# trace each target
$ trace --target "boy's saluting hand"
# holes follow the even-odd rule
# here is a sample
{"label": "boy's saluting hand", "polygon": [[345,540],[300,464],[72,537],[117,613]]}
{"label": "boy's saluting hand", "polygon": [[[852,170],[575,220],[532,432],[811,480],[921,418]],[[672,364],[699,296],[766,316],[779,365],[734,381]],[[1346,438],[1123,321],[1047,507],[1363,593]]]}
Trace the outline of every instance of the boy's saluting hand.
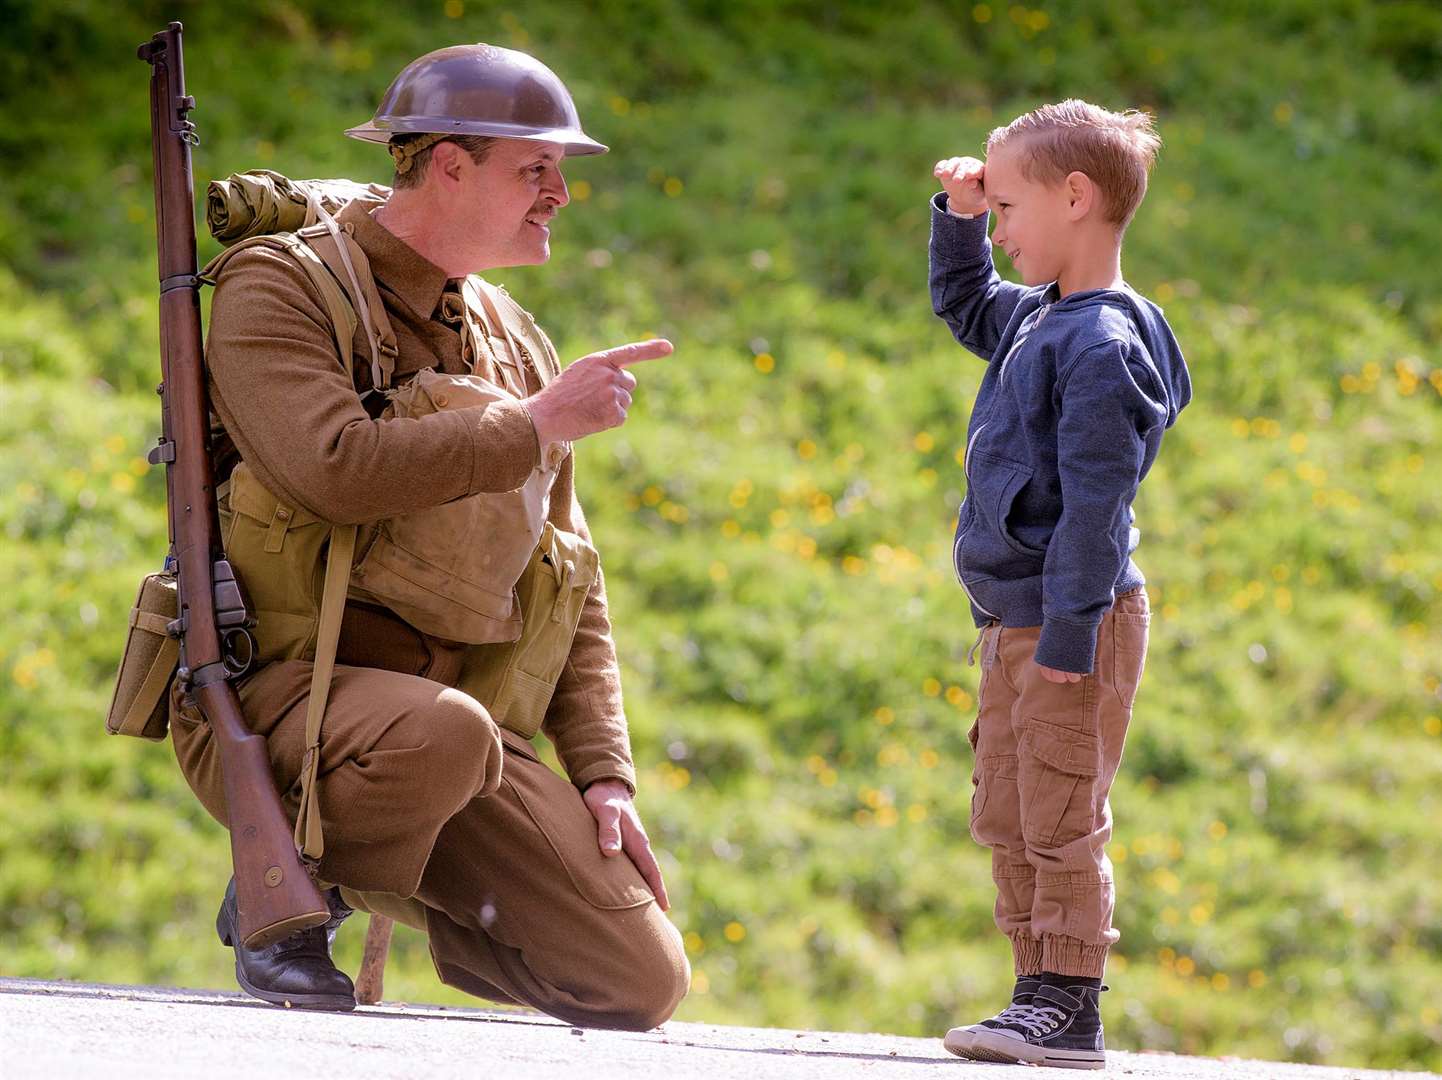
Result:
{"label": "boy's saluting hand", "polygon": [[938,162],[934,168],[934,175],[939,181],[948,197],[948,208],[958,214],[978,215],[986,212],[988,208],[984,186],[985,163],[973,157],[953,157]]}

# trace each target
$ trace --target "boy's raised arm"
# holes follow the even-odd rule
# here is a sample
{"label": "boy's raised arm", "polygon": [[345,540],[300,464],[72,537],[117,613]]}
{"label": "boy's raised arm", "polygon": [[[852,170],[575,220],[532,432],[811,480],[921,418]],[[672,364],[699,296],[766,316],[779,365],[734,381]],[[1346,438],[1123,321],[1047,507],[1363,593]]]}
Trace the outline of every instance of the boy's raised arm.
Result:
{"label": "boy's raised arm", "polygon": [[[933,198],[930,249],[930,286],[934,312],[946,322],[959,343],[989,362],[1014,311],[1028,289],[1002,280],[991,259],[991,244],[987,234],[988,213],[984,193],[984,165],[975,158],[953,158],[938,162],[933,172],[945,190]],[[969,220],[956,214],[971,214]]]}

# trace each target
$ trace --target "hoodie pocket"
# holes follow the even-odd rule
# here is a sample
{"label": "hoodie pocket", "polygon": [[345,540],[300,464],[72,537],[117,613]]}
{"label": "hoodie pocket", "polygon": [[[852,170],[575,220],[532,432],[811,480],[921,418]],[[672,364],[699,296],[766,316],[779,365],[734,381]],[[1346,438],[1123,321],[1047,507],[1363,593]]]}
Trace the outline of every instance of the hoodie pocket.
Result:
{"label": "hoodie pocket", "polygon": [[992,535],[997,537],[1014,552],[1031,559],[1039,559],[1045,556],[1044,549],[1032,547],[1019,540],[1008,526],[1008,520],[1019,494],[1033,475],[1031,468],[982,452],[973,452],[968,498],[976,497],[978,517]]}

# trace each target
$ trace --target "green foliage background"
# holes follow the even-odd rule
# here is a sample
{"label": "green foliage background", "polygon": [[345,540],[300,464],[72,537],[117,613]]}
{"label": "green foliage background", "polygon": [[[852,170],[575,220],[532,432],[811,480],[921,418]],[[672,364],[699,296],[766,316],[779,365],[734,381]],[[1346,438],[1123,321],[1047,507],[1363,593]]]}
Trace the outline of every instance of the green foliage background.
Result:
{"label": "green foliage background", "polygon": [[[477,39],[532,49],[568,79],[588,125],[614,152],[569,166],[575,200],[558,221],[550,267],[495,275],[541,318],[568,357],[655,331],[678,341],[678,356],[647,368],[631,423],[581,446],[582,491],[608,565],[646,816],[660,848],[697,978],[682,1018],[934,1034],[995,1009],[1011,983],[1007,947],[991,926],[987,857],[967,837],[970,720],[978,672],[963,660],[973,634],[948,568],[950,530],[964,484],[957,456],[980,369],[930,313],[924,278],[931,163],[980,148],[986,130],[1023,109],[1068,95],[1155,109],[1166,146],[1126,251],[1128,280],[1164,304],[1190,360],[1198,397],[1168,441],[1137,506],[1155,616],[1151,657],[1115,802],[1120,940],[1105,1008],[1113,1046],[1359,1064],[1442,1067],[1442,888],[1440,882],[1442,496],[1436,479],[1442,430],[1442,303],[1435,292],[1442,168],[1442,12],[1430,2],[1055,0],[1039,3],[553,3],[260,0],[247,4],[0,1],[5,122],[0,131],[0,514],[0,971],[12,975],[228,987],[230,958],[209,930],[229,859],[223,834],[191,798],[166,747],[106,738],[101,721],[136,580],[164,554],[163,477],[142,459],[158,427],[155,277],[146,80],[133,48],[174,16],[186,21],[189,87],[198,99],[197,181],[250,167],[384,180],[384,155],[339,133],[368,115],[393,72],[427,49]],[[395,999],[460,1001],[434,979],[419,935],[398,936],[386,987]],[[361,932],[342,935],[342,962],[356,963]]]}

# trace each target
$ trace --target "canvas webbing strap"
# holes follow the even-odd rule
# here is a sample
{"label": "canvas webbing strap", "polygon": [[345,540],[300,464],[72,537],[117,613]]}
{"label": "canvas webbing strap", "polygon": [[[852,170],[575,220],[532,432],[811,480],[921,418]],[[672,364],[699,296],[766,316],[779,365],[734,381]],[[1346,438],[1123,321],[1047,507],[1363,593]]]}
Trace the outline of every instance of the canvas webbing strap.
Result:
{"label": "canvas webbing strap", "polygon": [[353,525],[335,525],[331,529],[311,686],[307,707],[305,731],[305,752],[301,774],[302,791],[295,832],[295,842],[307,859],[319,860],[324,852],[318,788],[321,730],[332,678],[348,583],[356,546],[357,528]]}
{"label": "canvas webbing strap", "polygon": [[465,280],[462,289],[472,304],[479,303],[487,316],[487,320],[504,340],[510,357],[501,357],[492,339],[488,339],[498,362],[508,366],[514,371],[520,385],[517,395],[521,397],[530,396],[526,386],[524,371],[525,360],[529,359],[542,386],[546,386],[550,380],[550,372],[540,358],[533,357],[513,330],[511,321],[504,316],[497,301],[495,287],[473,276]]}
{"label": "canvas webbing strap", "polygon": [[[393,339],[388,350],[383,348],[378,323],[384,317],[383,306],[376,295],[375,315],[372,314],[372,306],[354,263],[359,260],[374,293],[374,279],[363,251],[355,244],[354,259],[348,243],[350,225],[346,227],[345,236],[335,220],[313,193],[309,198],[307,217],[322,224],[334,243],[346,278],[349,282],[352,290],[348,298],[361,321],[371,356],[372,386],[379,391],[389,390],[396,352]],[[389,324],[387,320],[384,330],[389,332]]]}

